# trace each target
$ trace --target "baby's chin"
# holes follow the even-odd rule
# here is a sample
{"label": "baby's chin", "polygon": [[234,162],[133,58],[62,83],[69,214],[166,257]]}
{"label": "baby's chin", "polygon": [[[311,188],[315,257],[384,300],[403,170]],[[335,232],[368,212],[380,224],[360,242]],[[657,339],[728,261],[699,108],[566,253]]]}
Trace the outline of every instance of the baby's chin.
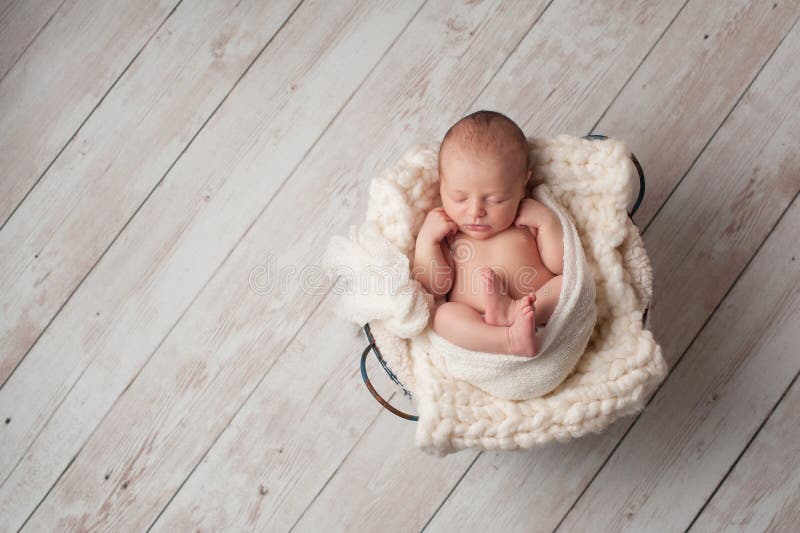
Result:
{"label": "baby's chin", "polygon": [[466,235],[477,240],[484,240],[493,237],[508,228],[498,228],[490,225],[487,229],[472,229],[468,227],[463,226],[459,226],[459,230]]}

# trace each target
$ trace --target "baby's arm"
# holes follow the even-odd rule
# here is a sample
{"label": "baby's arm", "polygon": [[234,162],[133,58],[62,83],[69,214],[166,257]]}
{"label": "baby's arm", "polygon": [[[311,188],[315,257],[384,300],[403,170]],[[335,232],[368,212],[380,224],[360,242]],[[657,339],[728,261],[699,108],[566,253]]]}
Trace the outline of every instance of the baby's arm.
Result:
{"label": "baby's arm", "polygon": [[447,216],[442,208],[435,208],[427,215],[416,241],[412,275],[427,291],[436,296],[446,295],[450,291],[453,281],[453,269],[445,253],[446,244],[442,244],[446,236],[454,234],[457,230],[457,225]]}
{"label": "baby's arm", "polygon": [[563,258],[564,254],[563,243],[563,229],[557,215],[542,203],[530,198],[526,198],[521,201],[517,217],[514,222],[517,227],[525,226],[529,228],[536,238],[538,248],[543,264],[555,275],[563,274]]}

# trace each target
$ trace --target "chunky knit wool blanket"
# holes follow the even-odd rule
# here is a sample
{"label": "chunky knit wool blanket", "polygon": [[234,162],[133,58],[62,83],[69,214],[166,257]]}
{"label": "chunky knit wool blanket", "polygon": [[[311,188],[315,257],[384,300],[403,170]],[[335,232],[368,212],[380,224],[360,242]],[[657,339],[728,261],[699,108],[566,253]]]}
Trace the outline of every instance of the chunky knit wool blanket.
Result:
{"label": "chunky knit wool blanket", "polygon": [[[438,302],[410,275],[416,236],[428,211],[440,205],[437,169],[438,144],[417,145],[406,152],[396,164],[371,181],[367,218],[359,228],[351,227],[348,237],[334,236],[322,259],[332,279],[338,280],[339,314],[360,325],[368,323],[387,365],[409,391],[413,391],[419,416],[414,443],[427,453],[443,455],[467,448],[506,449],[530,448],[556,440],[563,442],[593,432],[600,432],[618,418],[641,410],[647,397],[667,374],[660,348],[641,319],[652,298],[652,270],[638,230],[626,214],[637,182],[628,147],[618,139],[592,140],[562,135],[552,138],[529,138],[532,176],[526,193],[568,217],[559,216],[565,229],[565,258],[569,235],[578,240],[581,269],[589,275],[595,304],[587,315],[585,305],[567,306],[560,329],[579,336],[581,329],[568,321],[573,316],[589,337],[577,341],[581,353],[570,359],[554,347],[532,360],[505,355],[470,352],[447,342],[430,329],[430,317]],[[561,353],[559,364],[545,364],[550,356]],[[544,340],[550,321],[536,339]],[[479,366],[489,366],[482,375]]]}

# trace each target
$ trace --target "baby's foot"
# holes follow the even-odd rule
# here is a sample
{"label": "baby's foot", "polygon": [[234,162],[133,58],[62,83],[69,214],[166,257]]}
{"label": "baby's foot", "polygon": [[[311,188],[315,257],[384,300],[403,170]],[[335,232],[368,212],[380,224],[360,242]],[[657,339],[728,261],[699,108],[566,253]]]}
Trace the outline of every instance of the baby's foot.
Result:
{"label": "baby's foot", "polygon": [[509,352],[513,354],[525,356],[533,358],[537,356],[536,352],[535,337],[535,319],[534,310],[530,295],[521,299],[522,303],[515,316],[512,324],[508,329],[508,338]]}
{"label": "baby's foot", "polygon": [[499,326],[509,326],[512,324],[517,308],[514,301],[509,296],[503,292],[500,280],[496,273],[490,267],[484,267],[480,272],[482,281],[484,297],[484,319],[487,324]]}

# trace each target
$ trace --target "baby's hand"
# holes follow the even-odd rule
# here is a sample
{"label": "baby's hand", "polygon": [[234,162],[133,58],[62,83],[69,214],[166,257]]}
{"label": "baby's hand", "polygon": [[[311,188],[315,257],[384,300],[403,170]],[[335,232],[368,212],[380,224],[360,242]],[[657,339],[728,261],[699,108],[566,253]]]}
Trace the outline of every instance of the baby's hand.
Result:
{"label": "baby's hand", "polygon": [[457,232],[458,228],[457,224],[446,214],[443,208],[439,207],[430,211],[427,215],[419,232],[418,239],[428,242],[435,243],[440,243],[445,237],[453,235]]}

